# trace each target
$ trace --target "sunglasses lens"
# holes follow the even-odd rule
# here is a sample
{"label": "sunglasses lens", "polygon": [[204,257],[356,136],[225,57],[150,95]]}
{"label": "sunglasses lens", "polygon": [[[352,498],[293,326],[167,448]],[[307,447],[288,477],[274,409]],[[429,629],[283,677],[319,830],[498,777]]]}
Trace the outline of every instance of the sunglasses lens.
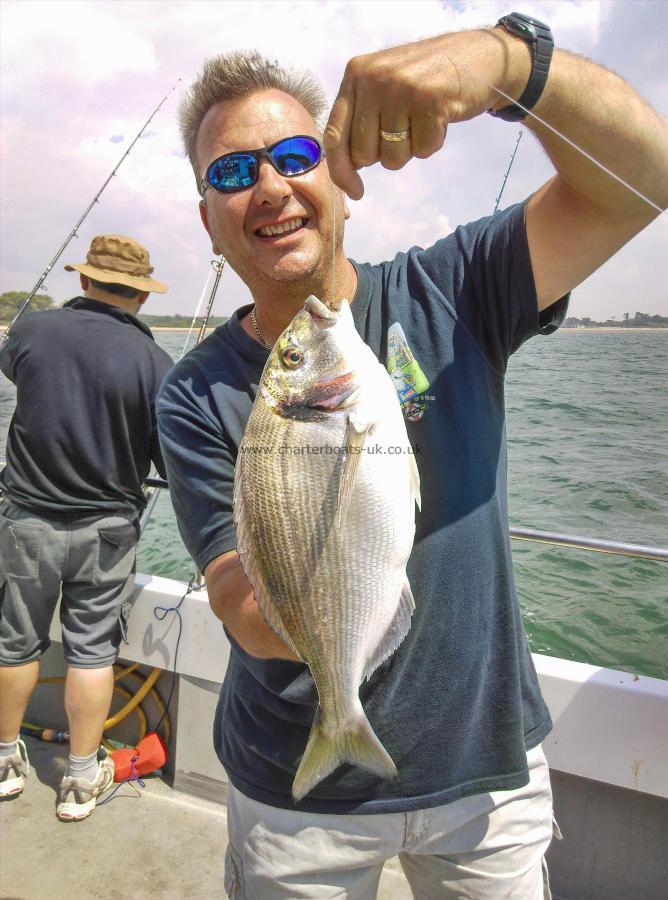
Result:
{"label": "sunglasses lens", "polygon": [[282,140],[272,149],[271,155],[277,169],[283,174],[289,176],[298,175],[313,168],[320,162],[322,154],[320,146],[316,140],[306,137],[295,137]]}
{"label": "sunglasses lens", "polygon": [[251,185],[255,182],[257,174],[257,162],[252,155],[245,153],[232,153],[213,162],[207,172],[207,179],[211,186],[220,191],[234,191],[242,189]]}
{"label": "sunglasses lens", "polygon": [[[258,163],[255,155],[247,152],[235,152],[225,155],[211,163],[206,174],[206,181],[216,190],[222,192],[236,192],[256,183],[258,172]],[[277,143],[269,152],[275,168],[284,176],[295,176],[311,170],[321,161],[323,153],[318,141],[309,137],[298,136],[285,139]],[[257,151],[257,155],[267,155],[267,151]]]}

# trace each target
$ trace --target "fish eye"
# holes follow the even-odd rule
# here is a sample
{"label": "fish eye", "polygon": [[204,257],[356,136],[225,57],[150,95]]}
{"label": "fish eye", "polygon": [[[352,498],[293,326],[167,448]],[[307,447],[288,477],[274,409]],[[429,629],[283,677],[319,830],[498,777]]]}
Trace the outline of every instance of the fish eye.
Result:
{"label": "fish eye", "polygon": [[296,369],[304,362],[304,355],[302,351],[296,347],[289,347],[283,352],[282,359],[285,366],[290,369]]}

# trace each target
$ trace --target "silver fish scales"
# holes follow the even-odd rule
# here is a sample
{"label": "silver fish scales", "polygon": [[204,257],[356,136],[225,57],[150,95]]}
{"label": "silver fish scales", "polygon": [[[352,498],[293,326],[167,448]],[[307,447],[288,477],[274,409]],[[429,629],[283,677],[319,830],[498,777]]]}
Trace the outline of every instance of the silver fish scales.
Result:
{"label": "silver fish scales", "polygon": [[356,332],[348,303],[332,311],[312,296],[275,344],[265,367],[236,462],[234,502],[238,553],[266,621],[295,653],[308,664],[319,694],[319,706],[293,786],[293,796],[299,800],[343,762],[359,765],[387,778],[396,775],[395,765],[373,731],[359,700],[359,686],[399,645],[409,630],[414,604],[405,571],[415,529],[415,504],[419,502],[419,478],[396,393],[389,375]]}

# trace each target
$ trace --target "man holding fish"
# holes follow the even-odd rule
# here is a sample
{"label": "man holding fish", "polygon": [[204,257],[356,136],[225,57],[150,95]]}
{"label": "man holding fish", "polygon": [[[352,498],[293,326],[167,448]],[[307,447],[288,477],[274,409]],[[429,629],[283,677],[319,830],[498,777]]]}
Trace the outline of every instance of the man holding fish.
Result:
{"label": "man holding fish", "polygon": [[[529,337],[554,331],[565,315],[568,293],[649,222],[666,202],[668,140],[664,123],[620,78],[588,61],[554,49],[548,26],[514,13],[487,30],[449,34],[350,60],[324,132],[325,97],[313,76],[288,71],[252,52],[210,59],[181,105],[182,131],[201,195],[200,214],[213,243],[249,287],[254,299],[177,365],[165,381],[158,402],[158,419],[172,496],[183,539],[206,578],[212,609],[224,623],[232,650],[215,720],[214,744],[229,777],[226,889],[231,897],[375,897],[383,863],[397,853],[416,898],[537,898],[549,895],[543,859],[553,833],[549,774],[540,743],[552,727],[529,654],[513,582],[507,515],[503,379],[509,356]],[[399,170],[412,156],[427,157],[442,147],[448,126],[490,111],[502,120],[524,118],[527,122],[555,164],[556,174],[526,202],[459,229],[428,249],[415,247],[380,265],[357,264],[342,250],[348,200],[364,193],[358,170],[375,162]]]}

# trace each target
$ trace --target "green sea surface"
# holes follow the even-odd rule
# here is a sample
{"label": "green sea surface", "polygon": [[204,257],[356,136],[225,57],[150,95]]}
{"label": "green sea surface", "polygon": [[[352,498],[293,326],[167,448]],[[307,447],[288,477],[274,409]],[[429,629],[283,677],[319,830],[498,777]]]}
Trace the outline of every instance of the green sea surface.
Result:
{"label": "green sea surface", "polygon": [[[506,381],[507,429],[509,453],[509,503],[510,525],[668,548],[668,331],[620,330],[613,332],[562,329],[553,336],[530,340],[512,357]],[[513,540],[513,553],[518,594],[531,647],[535,651],[572,660],[668,679],[668,564]],[[195,570],[181,541],[167,492],[162,491],[138,549],[138,570],[186,581]],[[0,455],[4,452],[5,436],[14,403],[14,387],[0,375]],[[186,333],[158,332],[155,339],[176,359],[182,354]]]}

